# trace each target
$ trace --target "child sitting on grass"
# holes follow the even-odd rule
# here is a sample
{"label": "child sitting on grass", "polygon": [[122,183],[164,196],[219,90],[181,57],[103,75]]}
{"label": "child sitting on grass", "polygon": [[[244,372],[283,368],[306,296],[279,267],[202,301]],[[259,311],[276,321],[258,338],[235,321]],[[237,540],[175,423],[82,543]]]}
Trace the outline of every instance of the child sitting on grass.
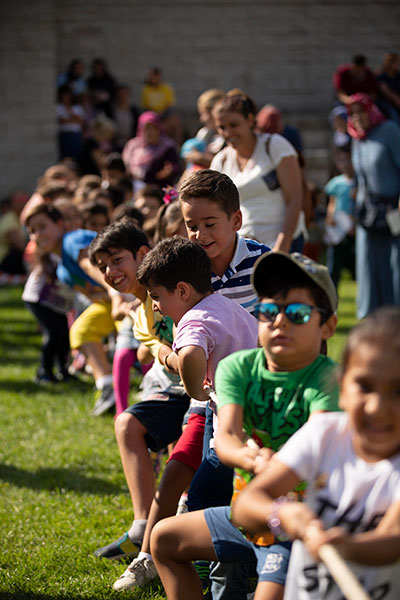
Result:
{"label": "child sitting on grass", "polygon": [[[173,352],[166,357],[165,363],[168,368],[179,373],[187,393],[197,404],[208,400],[208,394],[204,389],[205,379],[214,387],[215,368],[222,358],[240,349],[257,347],[257,325],[255,319],[242,307],[219,294],[214,294],[211,285],[211,262],[199,245],[181,237],[175,237],[162,241],[145,256],[138,270],[137,279],[148,290],[154,309],[172,318],[176,327],[173,345]],[[158,490],[152,504],[140,554],[114,584],[114,589],[119,590],[140,585],[154,578],[157,574],[150,555],[150,536],[152,528],[157,521],[175,513],[180,496],[189,484],[201,461],[204,424],[205,416],[193,410],[190,415],[189,420],[171,455],[163,474]]]}
{"label": "child sitting on grass", "polygon": [[[400,377],[398,368],[400,357],[400,307],[384,307],[371,314],[351,331],[344,352],[340,388],[340,405],[344,413],[319,415],[309,421],[284,445],[266,471],[257,476],[242,494],[233,508],[232,521],[252,533],[270,531],[278,534],[281,528],[294,540],[284,600],[338,599],[343,597],[326,568],[320,561],[319,550],[324,543],[333,544],[345,560],[352,561],[352,568],[372,599],[396,600],[399,596],[400,574],[398,562],[400,555]],[[307,481],[306,503],[291,501],[287,495],[301,481]]]}
{"label": "child sitting on grass", "polygon": [[[235,492],[239,493],[254,474],[266,468],[270,458],[296,430],[315,412],[336,410],[338,392],[335,377],[336,364],[329,358],[320,354],[321,344],[333,334],[336,326],[337,294],[326,267],[298,254],[287,255],[281,252],[264,254],[257,262],[253,274],[253,284],[259,298],[255,311],[258,318],[258,335],[261,348],[238,352],[220,362],[216,375],[216,389],[218,400],[218,428],[215,441],[217,453],[226,465],[238,469],[235,479]],[[169,600],[202,599],[202,585],[191,561],[198,559],[229,563],[250,562],[257,556],[259,580],[256,598],[266,600],[282,598],[290,549],[290,545],[270,537],[249,539],[230,522],[230,506],[219,506],[166,519],[156,525],[151,538],[152,554]],[[261,448],[254,449],[245,442],[250,436]],[[228,587],[226,594],[238,591]]]}

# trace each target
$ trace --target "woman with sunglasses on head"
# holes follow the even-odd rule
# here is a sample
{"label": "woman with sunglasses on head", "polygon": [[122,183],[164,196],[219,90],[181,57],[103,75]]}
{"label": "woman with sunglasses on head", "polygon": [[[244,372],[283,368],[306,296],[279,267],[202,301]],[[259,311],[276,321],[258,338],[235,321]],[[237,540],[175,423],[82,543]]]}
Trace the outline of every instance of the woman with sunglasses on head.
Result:
{"label": "woman with sunglasses on head", "polygon": [[349,114],[348,123],[348,131],[352,139],[352,163],[357,180],[356,215],[356,275],[358,287],[357,296],[357,316],[361,319],[377,308],[384,305],[400,305],[400,215],[399,206],[400,184],[400,127],[393,121],[387,120],[367,95],[362,93],[351,96],[347,106]]}
{"label": "woman with sunglasses on head", "polygon": [[304,220],[301,210],[303,192],[301,174],[296,150],[288,141],[279,134],[261,134],[255,132],[257,109],[252,99],[239,90],[233,90],[214,106],[213,115],[217,131],[225,140],[227,146],[214,157],[210,168],[229,175],[238,188],[243,219],[243,223],[240,234],[248,238],[253,238],[275,250],[292,251],[302,251],[303,243]]}

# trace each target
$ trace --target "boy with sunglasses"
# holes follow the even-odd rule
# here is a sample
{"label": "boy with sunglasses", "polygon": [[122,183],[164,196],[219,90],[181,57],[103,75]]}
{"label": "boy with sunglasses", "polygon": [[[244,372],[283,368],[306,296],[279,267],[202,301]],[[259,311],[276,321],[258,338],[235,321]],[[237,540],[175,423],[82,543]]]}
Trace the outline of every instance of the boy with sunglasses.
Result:
{"label": "boy with sunglasses", "polygon": [[[233,501],[254,475],[265,469],[275,452],[313,415],[321,412],[338,410],[338,387],[336,379],[336,364],[321,352],[322,345],[335,332],[336,322],[337,294],[327,268],[302,255],[271,252],[260,257],[254,267],[252,282],[259,299],[255,312],[259,322],[258,329],[261,348],[237,352],[221,361],[217,369],[215,385],[218,399],[218,428],[215,440],[217,453],[225,464],[236,469]],[[153,556],[169,600],[189,597],[193,600],[202,598],[201,584],[191,564],[191,560],[200,559],[229,563],[248,562],[256,558],[259,579],[257,599],[272,600],[282,599],[291,543],[270,537],[253,539],[233,526],[230,519],[230,507],[226,506],[197,511],[164,520],[154,528],[151,540]]]}

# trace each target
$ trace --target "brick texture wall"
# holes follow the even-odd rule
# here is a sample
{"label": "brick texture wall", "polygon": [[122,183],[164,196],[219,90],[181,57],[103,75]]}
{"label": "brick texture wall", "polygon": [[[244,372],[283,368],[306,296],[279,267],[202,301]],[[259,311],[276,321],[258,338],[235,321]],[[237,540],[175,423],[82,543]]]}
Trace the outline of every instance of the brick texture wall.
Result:
{"label": "brick texture wall", "polygon": [[148,66],[156,64],[163,68],[167,80],[175,87],[179,106],[190,130],[195,125],[194,109],[197,96],[208,87],[242,87],[260,104],[274,102],[294,118],[326,114],[332,101],[331,77],[335,67],[356,53],[366,53],[372,67],[377,68],[385,51],[399,51],[400,3],[396,0],[319,0],[146,0],[85,0],[3,0],[0,4],[0,71],[1,123],[0,151],[3,161],[0,177],[0,193],[4,194],[15,185],[23,184],[31,190],[38,175],[55,160],[54,80],[72,58],[81,57],[87,65],[94,56],[101,56],[107,59],[111,71],[119,80],[132,86],[134,99],[139,100],[140,86]]}

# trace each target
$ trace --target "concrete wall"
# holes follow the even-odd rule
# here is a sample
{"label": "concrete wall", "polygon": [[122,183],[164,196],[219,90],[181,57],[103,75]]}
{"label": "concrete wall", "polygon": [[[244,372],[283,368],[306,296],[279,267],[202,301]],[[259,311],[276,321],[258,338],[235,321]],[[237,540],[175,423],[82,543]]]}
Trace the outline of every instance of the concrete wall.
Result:
{"label": "concrete wall", "polygon": [[386,50],[399,51],[400,3],[396,0],[369,1],[307,0],[149,0],[85,0],[3,0],[0,4],[0,67],[1,121],[0,154],[5,165],[0,176],[0,192],[5,193],[13,186],[22,183],[31,189],[37,176],[55,160],[54,79],[72,58],[80,57],[88,64],[94,56],[104,56],[117,79],[132,86],[134,97],[138,101],[141,82],[148,67],[154,64],[161,66],[168,81],[174,85],[183,115],[192,127],[196,97],[208,87],[242,87],[261,105],[267,101],[276,103],[294,118],[305,118],[311,114],[326,115],[332,99],[331,76],[336,66],[355,53],[366,53],[372,67],[378,67]]}

